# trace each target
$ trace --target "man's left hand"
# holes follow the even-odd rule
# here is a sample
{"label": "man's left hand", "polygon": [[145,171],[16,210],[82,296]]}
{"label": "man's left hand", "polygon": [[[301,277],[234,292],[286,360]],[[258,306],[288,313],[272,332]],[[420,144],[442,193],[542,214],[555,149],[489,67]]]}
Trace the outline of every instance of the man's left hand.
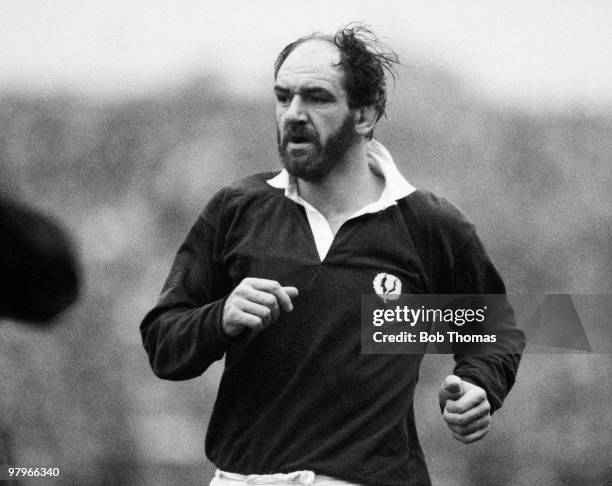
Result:
{"label": "man's left hand", "polygon": [[440,405],[443,409],[443,416],[454,437],[458,440],[467,444],[479,440],[486,435],[490,427],[491,416],[490,411],[490,405],[484,389],[453,375],[448,375],[439,390]]}

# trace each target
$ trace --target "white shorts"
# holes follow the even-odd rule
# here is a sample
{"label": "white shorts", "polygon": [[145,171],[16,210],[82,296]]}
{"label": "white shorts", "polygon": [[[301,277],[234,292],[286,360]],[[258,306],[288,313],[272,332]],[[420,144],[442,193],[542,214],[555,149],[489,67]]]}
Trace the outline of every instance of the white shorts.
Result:
{"label": "white shorts", "polygon": [[210,486],[235,486],[258,485],[289,486],[301,485],[306,486],[314,485],[319,486],[360,486],[355,483],[351,483],[333,478],[328,476],[318,475],[311,471],[300,471],[284,474],[280,473],[276,474],[262,475],[244,475],[222,471],[217,469],[214,477],[210,483]]}

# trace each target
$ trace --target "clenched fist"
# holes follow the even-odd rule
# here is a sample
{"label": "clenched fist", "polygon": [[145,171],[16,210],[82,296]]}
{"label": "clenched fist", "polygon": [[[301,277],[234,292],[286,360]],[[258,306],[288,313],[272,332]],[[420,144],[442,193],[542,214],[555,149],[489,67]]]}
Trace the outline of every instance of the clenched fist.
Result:
{"label": "clenched fist", "polygon": [[278,319],[281,311],[288,312],[293,310],[292,299],[298,296],[298,290],[294,287],[283,287],[277,281],[257,278],[244,278],[232,292],[226,300],[223,311],[222,327],[224,332],[229,336],[237,336],[246,328],[257,330],[263,330]]}
{"label": "clenched fist", "polygon": [[453,375],[448,375],[439,390],[439,397],[440,405],[443,410],[443,417],[456,439],[467,444],[477,441],[486,435],[490,427],[491,416],[490,411],[490,405],[484,389]]}

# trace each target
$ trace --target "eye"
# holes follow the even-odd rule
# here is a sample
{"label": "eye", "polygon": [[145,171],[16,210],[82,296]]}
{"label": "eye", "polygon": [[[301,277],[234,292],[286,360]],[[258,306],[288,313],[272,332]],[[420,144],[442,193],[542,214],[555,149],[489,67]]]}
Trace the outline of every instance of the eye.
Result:
{"label": "eye", "polygon": [[277,92],[276,94],[276,98],[278,103],[283,105],[288,104],[291,102],[291,99],[289,95],[285,93]]}
{"label": "eye", "polygon": [[329,101],[328,97],[324,96],[326,95],[313,93],[309,94],[306,98],[308,102],[315,104],[321,104],[328,103]]}

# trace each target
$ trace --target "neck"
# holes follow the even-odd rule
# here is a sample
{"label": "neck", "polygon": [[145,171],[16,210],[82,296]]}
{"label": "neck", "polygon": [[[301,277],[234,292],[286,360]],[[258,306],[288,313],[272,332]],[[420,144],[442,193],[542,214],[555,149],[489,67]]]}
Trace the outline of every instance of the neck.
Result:
{"label": "neck", "polygon": [[307,201],[325,216],[328,220],[336,220],[346,218],[368,204],[378,200],[385,184],[369,170],[367,158],[367,140],[362,140],[349,151],[344,159],[335,164],[332,170],[322,181],[310,182],[298,179],[297,183],[300,196]]}

